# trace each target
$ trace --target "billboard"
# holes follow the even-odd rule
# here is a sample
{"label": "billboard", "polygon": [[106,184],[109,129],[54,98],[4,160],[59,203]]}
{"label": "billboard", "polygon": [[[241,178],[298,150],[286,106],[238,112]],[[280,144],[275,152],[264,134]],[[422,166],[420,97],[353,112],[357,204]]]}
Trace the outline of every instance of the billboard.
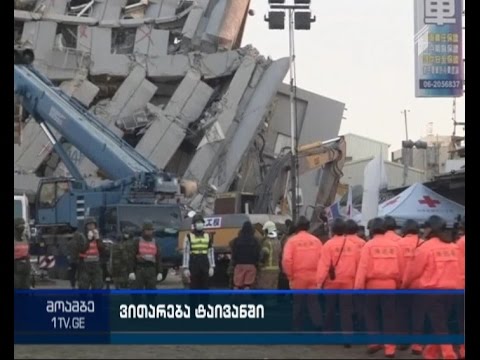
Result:
{"label": "billboard", "polygon": [[463,55],[462,22],[463,0],[415,0],[415,97],[461,97],[463,93],[463,82],[464,78],[463,67]]}

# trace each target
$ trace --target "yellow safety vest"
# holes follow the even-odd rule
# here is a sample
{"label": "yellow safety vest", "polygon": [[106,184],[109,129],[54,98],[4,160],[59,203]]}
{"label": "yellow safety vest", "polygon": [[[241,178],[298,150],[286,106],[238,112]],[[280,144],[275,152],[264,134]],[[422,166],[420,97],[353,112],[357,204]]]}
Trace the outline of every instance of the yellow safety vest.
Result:
{"label": "yellow safety vest", "polygon": [[188,237],[190,242],[190,253],[194,255],[204,255],[208,254],[209,244],[210,246],[210,237],[208,233],[204,233],[203,236],[196,236],[195,234],[191,233],[190,233]]}

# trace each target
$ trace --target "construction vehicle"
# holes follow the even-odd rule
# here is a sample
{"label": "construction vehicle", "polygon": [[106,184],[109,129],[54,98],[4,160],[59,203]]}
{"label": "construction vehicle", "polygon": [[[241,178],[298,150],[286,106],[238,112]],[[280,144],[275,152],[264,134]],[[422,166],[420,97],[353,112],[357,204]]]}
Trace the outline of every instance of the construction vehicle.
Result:
{"label": "construction vehicle", "polygon": [[[342,171],[346,157],[346,143],[343,136],[323,142],[317,142],[299,147],[296,157],[297,171],[298,178],[313,171],[318,171],[316,185],[318,189],[313,205],[305,206],[304,215],[311,220],[311,230],[314,231],[322,222],[321,216],[325,208],[329,206],[334,202],[340,180],[343,175]],[[290,170],[292,162],[291,152],[277,159],[270,167],[261,185],[257,188],[255,205],[252,213],[273,213],[285,215],[291,212]],[[302,190],[299,186],[297,190],[297,198],[296,205],[301,208],[304,204]]]}
{"label": "construction vehicle", "polygon": [[[169,268],[178,265],[179,257],[177,250],[178,231],[183,218],[177,199],[180,194],[180,187],[176,177],[159,169],[109,129],[98,119],[84,108],[76,99],[70,97],[56,87],[32,66],[33,54],[31,50],[14,48],[14,95],[21,101],[22,109],[34,118],[50,141],[54,150],[62,160],[71,177],[55,178],[45,178],[40,181],[35,201],[35,222],[37,229],[37,240],[46,245],[41,247],[50,255],[60,255],[56,266],[66,268],[67,243],[77,229],[82,229],[85,218],[91,215],[97,219],[101,232],[105,238],[116,240],[124,230],[134,235],[140,234],[143,221],[147,218],[154,223],[156,240],[162,251],[165,266],[164,279]],[[89,185],[62,145],[62,141],[67,141],[98,167],[108,180],[95,188]],[[59,134],[63,139],[58,138],[55,134]],[[64,257],[64,264],[59,262]]]}

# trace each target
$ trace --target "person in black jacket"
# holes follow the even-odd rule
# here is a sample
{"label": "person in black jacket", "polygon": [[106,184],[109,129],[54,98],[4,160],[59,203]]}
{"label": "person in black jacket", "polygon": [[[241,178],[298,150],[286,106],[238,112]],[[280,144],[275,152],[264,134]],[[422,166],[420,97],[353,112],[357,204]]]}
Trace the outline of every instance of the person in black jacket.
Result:
{"label": "person in black jacket", "polygon": [[234,285],[234,289],[250,289],[254,284],[256,279],[257,271],[256,267],[260,259],[260,242],[254,235],[255,231],[251,222],[247,221],[243,225],[238,237],[233,240],[232,245],[232,260],[235,265],[233,279]]}
{"label": "person in black jacket", "polygon": [[285,223],[286,228],[286,232],[282,238],[281,241],[281,247],[282,247],[280,255],[280,272],[278,282],[278,289],[281,290],[290,290],[289,283],[288,279],[283,271],[282,266],[283,250],[288,238],[295,234],[296,230],[294,225],[291,220],[286,220]]}

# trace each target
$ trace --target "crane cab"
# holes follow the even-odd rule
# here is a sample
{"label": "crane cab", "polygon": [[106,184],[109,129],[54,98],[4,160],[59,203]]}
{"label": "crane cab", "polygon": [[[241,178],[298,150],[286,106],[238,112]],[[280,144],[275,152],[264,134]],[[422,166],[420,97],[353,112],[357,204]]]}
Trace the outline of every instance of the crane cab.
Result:
{"label": "crane cab", "polygon": [[71,227],[71,212],[77,208],[77,215],[81,215],[78,210],[82,210],[78,205],[77,197],[74,192],[84,190],[84,184],[73,179],[69,178],[49,178],[41,180],[37,191],[36,204],[36,210],[37,217],[36,222],[39,227],[46,226],[67,227]]}

